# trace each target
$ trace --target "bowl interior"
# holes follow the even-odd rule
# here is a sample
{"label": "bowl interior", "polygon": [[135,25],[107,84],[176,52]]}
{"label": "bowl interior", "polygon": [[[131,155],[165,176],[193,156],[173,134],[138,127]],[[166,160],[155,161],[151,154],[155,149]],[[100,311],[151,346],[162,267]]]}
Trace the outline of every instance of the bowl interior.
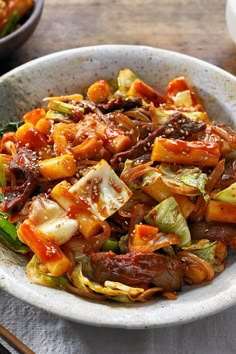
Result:
{"label": "bowl interior", "polygon": [[[98,79],[109,79],[116,76],[121,68],[129,67],[148,83],[163,92],[169,81],[178,76],[185,76],[199,96],[211,119],[229,123],[234,123],[236,119],[236,102],[234,94],[236,90],[236,78],[220,69],[202,61],[177,53],[149,47],[124,45],[103,45],[101,46],[79,48],[56,53],[33,61],[13,70],[0,78],[0,110],[1,124],[13,120],[19,119],[23,113],[42,104],[42,99],[51,94],[56,95],[81,92],[83,88]],[[176,301],[159,300],[141,305],[123,305],[112,303],[101,304],[85,300],[63,292],[30,284],[25,276],[22,258],[0,246],[0,285],[15,296],[34,305],[69,319],[83,323],[96,325],[129,328],[146,328],[166,326],[195,320],[220,311],[236,303],[236,284],[235,280],[236,264],[233,255],[229,257],[229,261],[225,271],[208,284],[198,287],[185,287]]]}

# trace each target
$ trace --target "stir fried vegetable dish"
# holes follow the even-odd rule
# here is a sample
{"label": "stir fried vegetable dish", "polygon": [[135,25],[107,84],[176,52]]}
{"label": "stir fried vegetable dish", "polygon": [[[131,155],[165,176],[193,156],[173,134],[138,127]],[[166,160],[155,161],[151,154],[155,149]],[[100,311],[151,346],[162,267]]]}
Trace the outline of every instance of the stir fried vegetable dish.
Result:
{"label": "stir fried vegetable dish", "polygon": [[0,38],[1,38],[9,34],[14,31],[17,27],[21,25],[21,21],[33,6],[33,0],[0,0]]}
{"label": "stir fried vegetable dish", "polygon": [[128,68],[124,68],[111,81],[99,80],[90,85],[83,93],[45,98],[42,106],[26,113],[20,122],[13,122],[1,129],[0,174],[1,192],[0,239],[10,250],[26,255],[29,260],[26,269],[30,282],[64,290],[88,299],[101,300],[109,299],[122,302],[144,302],[161,296],[168,299],[176,299],[181,288],[209,282],[226,267],[228,248],[236,248],[236,170],[235,166],[236,134],[232,127],[213,122],[204,109],[196,94],[184,77],[173,78],[167,85],[165,93],[157,91]]}

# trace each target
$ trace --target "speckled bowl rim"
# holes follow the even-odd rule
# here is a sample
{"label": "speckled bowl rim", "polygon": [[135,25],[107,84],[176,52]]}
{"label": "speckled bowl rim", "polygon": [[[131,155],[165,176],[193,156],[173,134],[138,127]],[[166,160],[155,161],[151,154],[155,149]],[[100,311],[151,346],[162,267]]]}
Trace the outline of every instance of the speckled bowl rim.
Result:
{"label": "speckled bowl rim", "polygon": [[[211,283],[191,288],[186,286],[176,301],[158,300],[143,304],[126,305],[114,303],[98,303],[85,300],[59,290],[51,289],[28,283],[24,272],[22,258],[1,246],[0,251],[0,286],[14,296],[30,304],[62,317],[78,322],[91,325],[132,329],[144,329],[177,325],[203,318],[226,309],[236,304],[236,262],[231,254],[225,272],[219,275]],[[232,75],[213,65],[192,57],[162,49],[143,46],[119,45],[104,45],[71,49],[46,56],[25,64],[0,77],[0,94],[6,91],[10,94],[12,101],[20,95],[20,103],[23,97],[19,93],[22,89],[30,91],[30,80],[38,78],[37,94],[43,98],[44,96],[40,90],[40,79],[52,70],[65,70],[73,91],[76,86],[75,77],[67,72],[64,64],[71,65],[71,71],[80,70],[78,76],[83,78],[84,70],[92,67],[96,68],[96,75],[90,77],[86,84],[97,78],[110,77],[113,72],[126,65],[134,64],[131,68],[140,74],[145,70],[147,82],[152,81],[161,76],[162,80],[161,87],[167,84],[170,77],[175,73],[184,74],[191,79],[210,111],[212,116],[219,114],[220,109],[225,119],[236,122],[236,78]],[[53,76],[48,79],[48,85],[52,84],[57,86],[56,91],[61,91],[65,77],[62,76],[58,83]],[[0,103],[0,114],[4,107],[5,102]],[[163,71],[167,66],[169,67],[167,76]],[[14,108],[14,112],[16,115],[18,110]],[[159,68],[159,73],[153,69]],[[48,87],[54,91],[55,87]],[[23,103],[29,104],[26,99]],[[160,86],[156,82],[157,89]],[[66,87],[66,92],[70,87]]]}

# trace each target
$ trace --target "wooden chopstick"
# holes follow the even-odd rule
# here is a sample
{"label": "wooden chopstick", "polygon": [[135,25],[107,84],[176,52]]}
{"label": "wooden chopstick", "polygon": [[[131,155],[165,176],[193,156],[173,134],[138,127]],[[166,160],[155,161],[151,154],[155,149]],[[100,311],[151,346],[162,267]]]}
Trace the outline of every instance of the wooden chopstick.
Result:
{"label": "wooden chopstick", "polygon": [[35,354],[32,350],[23,343],[15,336],[8,330],[3,326],[0,323],[0,336],[2,336],[7,342],[21,353],[24,354]]}

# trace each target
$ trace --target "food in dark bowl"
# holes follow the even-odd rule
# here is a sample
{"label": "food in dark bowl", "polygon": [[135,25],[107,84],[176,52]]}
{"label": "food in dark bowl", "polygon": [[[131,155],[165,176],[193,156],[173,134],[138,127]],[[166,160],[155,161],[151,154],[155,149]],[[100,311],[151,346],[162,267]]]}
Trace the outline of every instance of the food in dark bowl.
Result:
{"label": "food in dark bowl", "polygon": [[18,28],[24,21],[24,16],[27,16],[27,14],[33,7],[33,1],[31,0],[13,0],[9,1],[5,0],[1,0],[0,3],[0,38],[2,38],[9,34]]}
{"label": "food in dark bowl", "polygon": [[40,19],[42,13],[43,5],[44,4],[43,0],[5,0],[1,0],[0,3],[0,60],[10,55],[28,39],[31,35],[35,29]]}

